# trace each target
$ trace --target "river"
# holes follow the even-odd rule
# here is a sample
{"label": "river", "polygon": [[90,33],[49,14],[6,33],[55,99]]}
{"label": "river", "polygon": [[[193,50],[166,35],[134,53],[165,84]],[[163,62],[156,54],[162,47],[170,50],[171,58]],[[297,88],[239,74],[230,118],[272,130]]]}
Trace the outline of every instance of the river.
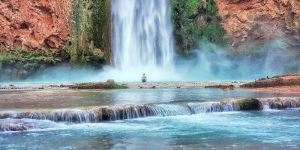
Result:
{"label": "river", "polygon": [[[61,121],[12,117],[0,119],[0,125],[2,130],[0,133],[0,149],[300,149],[300,135],[300,117],[299,108],[273,109],[266,108],[258,111],[237,111],[233,109],[229,109],[225,111],[207,111],[195,113],[187,113],[185,108],[178,107],[185,105],[205,104],[214,103],[232,98],[263,97],[286,97],[288,96],[299,97],[299,94],[291,94],[264,92],[224,91],[216,89],[188,88],[179,89],[175,88],[153,89],[133,89],[111,90],[69,90],[55,91],[53,96],[51,90],[21,91],[0,91],[1,114],[8,113],[15,115],[23,111],[34,112],[45,110],[57,111],[62,110],[75,110],[99,106],[122,107],[127,107],[133,105],[149,105],[163,108],[165,112],[159,113],[155,116],[141,116],[128,119],[95,122],[91,121],[73,122],[75,121]],[[18,94],[25,95],[23,99],[27,100],[26,104],[18,104],[13,101],[18,99],[13,97],[10,101],[5,101],[5,97]],[[14,127],[19,126],[19,129],[25,127],[20,131],[12,131],[6,130],[9,126]],[[27,93],[31,95],[36,95],[36,97],[26,97]],[[10,104],[14,104],[15,109],[9,108]],[[60,106],[60,103],[67,103],[73,105],[64,105]],[[40,92],[49,94],[36,94]]]}

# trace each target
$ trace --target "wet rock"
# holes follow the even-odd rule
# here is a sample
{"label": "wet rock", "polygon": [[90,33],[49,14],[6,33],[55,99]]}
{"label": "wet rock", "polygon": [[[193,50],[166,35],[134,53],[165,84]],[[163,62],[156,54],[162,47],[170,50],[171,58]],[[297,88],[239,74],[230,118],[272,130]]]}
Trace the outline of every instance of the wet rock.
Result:
{"label": "wet rock", "polygon": [[48,127],[41,125],[37,125],[33,123],[31,123],[15,120],[6,120],[8,121],[4,121],[0,122],[0,131],[21,131],[33,129],[43,129],[48,128]]}
{"label": "wet rock", "polygon": [[11,117],[11,115],[6,113],[2,114],[0,114],[0,119],[3,119]]}
{"label": "wet rock", "polygon": [[282,97],[278,98],[261,98],[259,99],[262,104],[269,105],[271,109],[278,109],[291,108],[295,108],[300,107],[300,98],[286,97]]}

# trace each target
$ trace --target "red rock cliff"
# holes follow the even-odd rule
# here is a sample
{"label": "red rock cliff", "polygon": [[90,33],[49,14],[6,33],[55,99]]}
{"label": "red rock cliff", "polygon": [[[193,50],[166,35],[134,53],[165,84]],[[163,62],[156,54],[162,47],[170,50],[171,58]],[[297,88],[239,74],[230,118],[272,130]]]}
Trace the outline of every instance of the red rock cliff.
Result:
{"label": "red rock cliff", "polygon": [[68,40],[69,32],[70,17],[72,9],[71,0],[0,0],[0,50],[2,51],[16,48],[17,47],[22,47],[22,49],[37,49],[46,48],[57,49],[61,49],[64,44]]}
{"label": "red rock cliff", "polygon": [[[232,42],[232,46],[238,46],[247,42],[257,40],[267,40],[276,38],[281,37],[286,37],[299,36],[300,24],[300,0],[215,0],[219,11],[219,13],[223,20],[222,26],[226,30],[228,35]],[[300,41],[297,37],[296,39]]]}

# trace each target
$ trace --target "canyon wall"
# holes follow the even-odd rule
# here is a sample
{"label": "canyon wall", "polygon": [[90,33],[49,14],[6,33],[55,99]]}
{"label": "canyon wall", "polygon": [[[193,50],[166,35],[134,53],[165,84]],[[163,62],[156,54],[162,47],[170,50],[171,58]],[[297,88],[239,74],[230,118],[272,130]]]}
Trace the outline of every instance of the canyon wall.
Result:
{"label": "canyon wall", "polygon": [[69,24],[71,17],[72,5],[69,0],[28,0],[24,1],[20,0],[1,0],[0,3],[0,48],[1,52],[6,51],[12,50],[18,47],[20,47],[24,50],[40,49],[45,48],[57,49],[61,49],[64,45],[67,40],[70,33],[70,24]]}
{"label": "canyon wall", "polygon": [[200,44],[195,41],[207,41],[218,45],[224,48],[234,51],[256,49],[267,41],[278,39],[284,39],[284,44],[288,44],[289,48],[299,49],[300,43],[299,31],[300,29],[300,0],[190,0],[186,1],[182,0],[171,0],[172,17],[174,24],[174,36],[176,45],[178,50],[184,49],[185,53],[188,53],[188,50],[195,48]]}
{"label": "canyon wall", "polygon": [[229,38],[231,42],[231,46],[234,47],[249,46],[252,42],[252,44],[259,43],[259,41],[278,39],[278,38],[285,39],[289,41],[290,46],[298,46],[299,48],[300,42],[299,32],[300,28],[300,0],[215,0],[218,8],[218,12],[222,19],[222,27],[226,30],[227,34],[225,38]]}
{"label": "canyon wall", "polygon": [[67,64],[68,68],[90,66],[94,68],[100,68],[104,65],[110,63],[111,48],[110,27],[110,0],[23,0],[0,0],[0,81],[25,79],[47,68],[61,64]]}
{"label": "canyon wall", "polygon": [[277,74],[295,73],[300,71],[300,36],[299,32],[300,28],[300,0],[170,0],[171,6],[172,18],[174,25],[174,42],[177,52],[189,58],[190,51],[197,49],[201,51],[200,43],[211,43],[218,46],[211,48],[217,51],[225,51],[229,60],[239,63],[245,63],[253,68],[265,68]]}

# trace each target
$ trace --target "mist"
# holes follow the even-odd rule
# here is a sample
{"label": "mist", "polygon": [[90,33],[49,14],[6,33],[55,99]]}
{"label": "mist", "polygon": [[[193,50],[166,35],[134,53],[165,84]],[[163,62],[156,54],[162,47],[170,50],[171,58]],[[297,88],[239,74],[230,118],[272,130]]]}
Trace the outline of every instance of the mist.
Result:
{"label": "mist", "polygon": [[294,73],[299,72],[299,68],[297,68],[297,64],[299,64],[299,57],[297,52],[292,51],[287,48],[282,40],[276,40],[263,47],[255,52],[236,55],[236,54],[227,51],[213,44],[202,43],[199,48],[191,51],[188,58],[184,58],[178,55],[174,57],[174,62],[167,66],[147,65],[144,66],[140,65],[135,66],[124,69],[107,66],[100,70],[95,70],[88,68],[84,68],[56,67],[47,69],[37,76],[27,80],[24,82],[47,83],[65,83],[100,82],[105,82],[109,79],[113,79],[117,82],[121,83],[134,82],[141,82],[141,77],[144,72],[149,80],[146,82],[197,82],[220,81],[252,81],[256,79],[270,77],[281,74]]}
{"label": "mist", "polygon": [[289,49],[282,39],[277,39],[262,46],[256,50],[252,50],[249,52],[243,52],[240,54],[236,54],[232,52],[229,52],[215,45],[211,44],[206,44],[202,43],[199,48],[191,52],[192,58],[186,59],[180,59],[176,61],[176,66],[177,72],[180,72],[185,80],[182,81],[252,81],[256,79],[270,77],[282,74],[295,73],[299,72],[299,68],[297,64],[300,64],[299,57],[299,52]]}

